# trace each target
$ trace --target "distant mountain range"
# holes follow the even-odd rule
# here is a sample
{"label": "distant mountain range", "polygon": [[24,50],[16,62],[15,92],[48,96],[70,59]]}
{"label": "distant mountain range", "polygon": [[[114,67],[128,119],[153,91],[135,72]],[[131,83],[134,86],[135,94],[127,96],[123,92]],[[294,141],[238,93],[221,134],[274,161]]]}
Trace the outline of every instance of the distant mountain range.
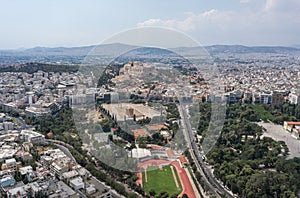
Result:
{"label": "distant mountain range", "polygon": [[93,46],[86,46],[82,47],[69,47],[71,48],[65,47],[50,48],[46,47],[37,47],[28,49],[14,50],[0,50],[0,56],[7,55],[14,55],[12,56],[18,55],[22,56],[33,55],[37,56],[38,55],[82,55],[86,54],[95,47]]}
{"label": "distant mountain range", "polygon": [[211,46],[207,46],[205,47],[207,51],[214,54],[223,53],[237,53],[235,54],[242,53],[285,53],[296,52],[300,52],[300,49],[293,47],[273,46],[253,46],[251,47],[239,45],[215,45]]}
{"label": "distant mountain range", "polygon": [[192,47],[179,47],[166,50],[153,47],[142,47],[116,43],[114,44],[109,44],[93,46],[73,47],[59,47],[55,48],[41,47],[37,47],[28,49],[10,50],[0,50],[0,65],[21,64],[39,62],[37,63],[60,64],[74,64],[76,65],[84,63],[96,63],[106,64],[111,62],[112,60],[121,62],[134,60],[145,61],[150,60],[156,62],[162,62],[169,60],[176,62],[183,57],[188,59],[192,58],[200,58],[205,61],[208,56],[218,59],[218,55],[232,56],[233,55],[252,54],[252,56],[257,56],[257,54],[262,53],[274,54],[275,56],[279,55],[279,56],[288,54],[300,56],[300,48],[294,47],[270,46],[255,46],[251,47],[239,45],[219,45]]}
{"label": "distant mountain range", "polygon": [[[94,46],[72,47],[59,47],[55,48],[41,47],[37,47],[28,49],[18,50],[0,50],[0,56],[84,56],[89,54],[108,55],[112,55],[117,54],[131,50],[137,48],[137,46],[134,46],[116,43],[117,44],[109,44]],[[213,55],[223,53],[241,54],[244,53],[283,53],[300,52],[300,46],[291,47],[273,46],[254,46],[252,47],[240,45],[213,45],[209,46],[204,46],[204,48],[209,54]],[[170,49],[171,51],[178,52],[191,52],[196,51],[203,50],[203,47],[180,47]],[[147,50],[149,51],[149,47]]]}

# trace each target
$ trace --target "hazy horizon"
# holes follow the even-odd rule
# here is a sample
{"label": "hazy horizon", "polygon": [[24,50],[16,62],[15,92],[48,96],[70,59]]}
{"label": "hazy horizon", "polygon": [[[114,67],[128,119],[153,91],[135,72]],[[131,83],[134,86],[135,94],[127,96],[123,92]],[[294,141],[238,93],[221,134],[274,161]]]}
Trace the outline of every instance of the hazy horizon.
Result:
{"label": "hazy horizon", "polygon": [[265,46],[291,46],[300,44],[300,9],[300,0],[230,0],[225,2],[220,0],[209,1],[201,0],[192,0],[188,2],[177,0],[171,2],[158,0],[148,1],[141,1],[135,0],[128,2],[114,0],[109,2],[92,0],[87,2],[78,0],[73,1],[69,0],[63,1],[39,1],[31,0],[25,1],[18,0],[14,1],[2,1],[0,8],[0,21],[1,25],[0,40],[0,49],[11,49],[32,48],[37,46],[48,47],[67,47],[96,45],[115,34],[130,29],[140,27],[159,27],[170,28],[185,33],[204,46],[217,44],[226,45]]}
{"label": "hazy horizon", "polygon": [[[91,47],[103,45],[108,45],[121,44],[126,45],[128,44],[120,43],[111,43],[109,44],[95,44],[87,45],[71,46],[35,46],[27,48],[20,48],[4,49],[0,48],[0,51],[20,51],[33,49],[40,48],[54,49],[59,48],[78,48]],[[300,44],[289,45],[252,45],[234,44],[221,44],[215,43],[217,44],[201,45],[199,47],[219,46],[236,46],[253,47],[284,47],[300,49]],[[185,47],[187,46],[179,46],[181,47],[177,47],[175,48]],[[140,46],[143,47],[145,46]],[[171,47],[170,49],[172,49]]]}

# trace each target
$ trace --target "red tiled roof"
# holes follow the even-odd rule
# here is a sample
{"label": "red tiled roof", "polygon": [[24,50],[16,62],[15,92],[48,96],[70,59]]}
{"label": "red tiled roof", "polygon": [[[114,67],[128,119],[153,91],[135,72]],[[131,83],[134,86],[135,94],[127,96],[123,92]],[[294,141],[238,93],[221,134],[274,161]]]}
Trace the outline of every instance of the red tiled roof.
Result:
{"label": "red tiled roof", "polygon": [[168,149],[166,152],[168,157],[169,156],[170,158],[170,156],[174,156],[175,155],[172,149]]}
{"label": "red tiled roof", "polygon": [[181,160],[179,161],[184,164],[187,163],[186,157],[185,156],[181,156],[177,159]]}
{"label": "red tiled roof", "polygon": [[300,122],[287,122],[287,125],[300,125]]}
{"label": "red tiled roof", "polygon": [[131,131],[134,133],[134,138],[136,139],[140,136],[147,136],[147,132],[143,129],[136,129]]}
{"label": "red tiled roof", "polygon": [[163,148],[163,147],[158,145],[152,144],[148,144],[147,147],[152,149],[155,150],[162,150]]}
{"label": "red tiled roof", "polygon": [[155,131],[157,131],[161,129],[165,129],[168,128],[164,125],[149,125],[147,126],[146,126],[148,130]]}

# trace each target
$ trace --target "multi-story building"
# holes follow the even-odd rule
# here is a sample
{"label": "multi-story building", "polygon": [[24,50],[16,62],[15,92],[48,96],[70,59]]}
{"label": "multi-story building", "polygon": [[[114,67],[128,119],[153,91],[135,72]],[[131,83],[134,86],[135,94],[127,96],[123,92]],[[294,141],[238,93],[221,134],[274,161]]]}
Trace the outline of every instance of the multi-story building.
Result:
{"label": "multi-story building", "polygon": [[300,102],[300,96],[299,95],[295,93],[291,93],[290,95],[289,93],[289,102],[292,104],[299,104]]}
{"label": "multi-story building", "polygon": [[0,187],[2,188],[14,185],[16,182],[13,176],[11,175],[7,175],[0,179]]}
{"label": "multi-story building", "polygon": [[260,94],[260,103],[263,104],[272,104],[272,94],[262,94],[264,93]]}
{"label": "multi-story building", "polygon": [[14,158],[9,159],[5,160],[5,161],[4,165],[3,163],[1,169],[4,170],[10,170],[14,172],[17,170],[17,167],[20,167],[21,163],[20,162],[16,162],[16,159]]}
{"label": "multi-story building", "polygon": [[84,182],[81,177],[76,177],[78,178],[75,178],[71,180],[70,179],[69,185],[75,190],[77,190],[84,189],[85,185]]}
{"label": "multi-story building", "polygon": [[62,160],[58,160],[60,161],[52,162],[51,164],[49,168],[50,168],[50,171],[60,177],[62,176],[62,174],[69,171],[69,168],[67,164],[63,163],[62,162],[61,164]]}
{"label": "multi-story building", "polygon": [[20,138],[24,140],[25,142],[29,142],[35,144],[44,144],[45,142],[45,136],[37,132],[30,130],[22,130],[20,134]]}
{"label": "multi-story building", "polygon": [[253,104],[272,104],[272,94],[258,93],[254,93],[256,94],[253,94],[252,100]]}
{"label": "multi-story building", "polygon": [[51,110],[49,108],[39,107],[29,106],[31,107],[26,107],[25,112],[26,117],[33,117],[40,118],[44,118],[51,114]]}
{"label": "multi-story building", "polygon": [[18,105],[17,107],[16,103],[11,102],[11,103],[2,104],[2,110],[6,112],[13,111],[18,109]]}
{"label": "multi-story building", "polygon": [[281,104],[285,102],[284,93],[284,92],[277,91],[273,91],[272,96],[272,104]]}

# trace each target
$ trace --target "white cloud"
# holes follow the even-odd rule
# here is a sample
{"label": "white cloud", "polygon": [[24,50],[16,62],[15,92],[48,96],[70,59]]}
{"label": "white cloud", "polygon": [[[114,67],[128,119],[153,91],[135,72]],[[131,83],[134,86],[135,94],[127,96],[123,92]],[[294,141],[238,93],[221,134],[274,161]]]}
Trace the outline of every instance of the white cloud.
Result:
{"label": "white cloud", "polygon": [[298,0],[266,0],[265,7],[265,11],[269,11],[284,12],[291,12],[300,11],[300,1]]}
{"label": "white cloud", "polygon": [[240,0],[240,3],[249,3],[254,0]]}
{"label": "white cloud", "polygon": [[194,25],[191,23],[190,22],[189,18],[188,18],[183,21],[171,20],[151,19],[145,21],[137,24],[138,27],[151,26],[157,26],[170,27],[174,28],[175,27],[182,30],[186,31],[194,29]]}
{"label": "white cloud", "polygon": [[275,1],[277,0],[267,0],[265,5],[265,9],[268,10],[270,10],[273,6],[274,8],[275,3],[276,5]]}
{"label": "white cloud", "polygon": [[[264,7],[256,10],[251,10],[226,11],[213,9],[200,13],[188,13],[185,18],[181,20],[175,19],[170,19],[166,20],[160,19],[150,19],[136,24],[139,26],[150,26],[169,27],[183,31],[194,37],[201,42],[206,43],[217,43],[248,44],[253,45],[257,44],[262,45],[267,44],[282,45],[300,43],[300,39],[298,35],[300,34],[300,0],[265,0]],[[251,0],[240,0],[245,2]]]}
{"label": "white cloud", "polygon": [[219,17],[220,17],[221,13],[217,10],[216,9],[212,9],[199,14],[189,13],[188,12],[188,17],[183,20],[176,20],[174,19],[170,20],[154,19],[150,19],[143,22],[138,23],[137,26],[141,27],[146,26],[159,26],[176,28],[185,31],[195,30],[198,25],[196,25],[202,22],[200,21],[212,21]]}

